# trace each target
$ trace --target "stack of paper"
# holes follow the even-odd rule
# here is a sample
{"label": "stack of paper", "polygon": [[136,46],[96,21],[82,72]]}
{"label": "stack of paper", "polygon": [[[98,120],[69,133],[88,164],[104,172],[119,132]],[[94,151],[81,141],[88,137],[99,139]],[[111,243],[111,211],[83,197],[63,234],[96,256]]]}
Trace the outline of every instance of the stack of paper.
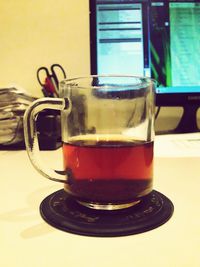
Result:
{"label": "stack of paper", "polygon": [[23,141],[24,138],[23,133],[23,116],[26,109],[28,107],[31,102],[35,100],[35,98],[27,95],[27,94],[18,89],[13,87],[14,88],[0,88],[0,144],[6,145],[15,144]]}

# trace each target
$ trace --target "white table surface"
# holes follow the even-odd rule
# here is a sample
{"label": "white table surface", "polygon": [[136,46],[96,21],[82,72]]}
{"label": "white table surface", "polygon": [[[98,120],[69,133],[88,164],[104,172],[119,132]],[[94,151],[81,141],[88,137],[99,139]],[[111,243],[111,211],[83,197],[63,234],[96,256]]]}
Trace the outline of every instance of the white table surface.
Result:
{"label": "white table surface", "polygon": [[[154,181],[154,188],[167,196],[174,203],[175,209],[173,216],[167,223],[153,230],[140,234],[121,237],[103,238],[82,236],[61,231],[54,228],[44,222],[39,213],[39,205],[44,198],[55,191],[62,188],[62,184],[56,183],[43,178],[32,166],[25,151],[0,151],[0,164],[1,168],[0,183],[0,266],[5,267],[81,267],[131,267],[135,266],[174,267],[200,267],[200,153],[193,148],[184,146],[184,153],[176,149],[171,142],[172,137],[156,137],[155,148]],[[61,164],[51,155],[46,156],[46,151],[43,153],[49,163],[52,159],[53,164]],[[166,150],[170,147],[170,152]]]}

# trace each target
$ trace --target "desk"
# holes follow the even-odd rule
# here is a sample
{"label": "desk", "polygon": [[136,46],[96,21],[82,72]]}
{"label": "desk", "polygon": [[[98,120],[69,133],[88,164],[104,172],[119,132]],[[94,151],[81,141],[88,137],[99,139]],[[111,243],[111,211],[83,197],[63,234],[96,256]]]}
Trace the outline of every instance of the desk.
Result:
{"label": "desk", "polygon": [[[34,169],[29,161],[26,151],[0,151],[1,172],[0,185],[0,259],[1,267],[21,267],[25,266],[34,267],[117,267],[149,266],[158,267],[200,267],[200,261],[200,159],[199,155],[192,156],[188,150],[189,156],[177,156],[172,150],[170,155],[164,147],[168,140],[167,137],[156,137],[155,146],[154,188],[164,194],[171,199],[175,207],[175,212],[171,219],[165,224],[153,230],[141,234],[122,237],[105,238],[81,236],[60,231],[46,224],[41,217],[39,211],[39,205],[44,198],[55,191],[61,189],[62,185],[55,183],[44,178]],[[48,156],[48,161],[52,157]]]}

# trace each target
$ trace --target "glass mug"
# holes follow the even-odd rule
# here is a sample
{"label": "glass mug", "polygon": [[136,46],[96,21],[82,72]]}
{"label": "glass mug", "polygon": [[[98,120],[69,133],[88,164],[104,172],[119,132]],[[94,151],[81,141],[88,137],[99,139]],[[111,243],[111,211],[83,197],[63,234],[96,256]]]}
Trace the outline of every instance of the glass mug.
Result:
{"label": "glass mug", "polygon": [[[107,210],[123,209],[134,205],[152,191],[153,173],[153,152],[154,130],[154,100],[156,83],[152,79],[145,77],[138,77],[125,75],[121,76],[117,75],[103,75],[101,76],[93,75],[88,77],[82,77],[71,79],[67,79],[60,82],[59,94],[59,98],[42,98],[33,102],[26,111],[24,117],[24,128],[26,148],[30,159],[34,167],[44,176],[51,180],[64,183],[64,190],[77,201],[88,208]],[[62,150],[64,170],[60,171],[48,168],[41,160],[40,155],[37,135],[36,122],[38,113],[45,109],[53,109],[61,111]]]}

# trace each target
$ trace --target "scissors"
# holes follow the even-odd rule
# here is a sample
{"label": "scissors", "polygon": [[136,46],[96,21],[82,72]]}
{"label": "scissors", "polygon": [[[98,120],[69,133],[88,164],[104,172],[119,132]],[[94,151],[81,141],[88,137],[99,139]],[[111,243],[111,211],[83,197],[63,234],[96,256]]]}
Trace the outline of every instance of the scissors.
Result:
{"label": "scissors", "polygon": [[[66,78],[66,74],[65,71],[61,65],[57,64],[53,64],[50,68],[50,72],[47,67],[40,67],[37,71],[37,78],[39,83],[43,88],[46,93],[50,96],[58,96],[59,86],[59,81],[57,73],[59,72],[60,75],[60,72],[64,79]],[[42,76],[44,79],[44,83],[41,79]]]}

